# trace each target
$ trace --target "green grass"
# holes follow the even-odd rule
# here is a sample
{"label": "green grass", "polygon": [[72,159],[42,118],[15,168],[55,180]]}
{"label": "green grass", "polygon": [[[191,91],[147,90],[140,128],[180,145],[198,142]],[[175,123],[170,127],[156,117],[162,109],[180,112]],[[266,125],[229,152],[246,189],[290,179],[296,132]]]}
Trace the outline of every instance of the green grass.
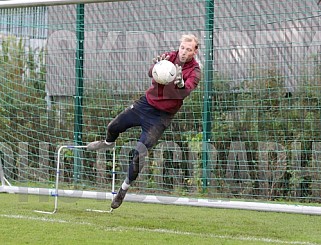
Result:
{"label": "green grass", "polygon": [[300,244],[321,244],[321,216],[237,210],[168,205],[148,204],[126,202],[111,214],[107,213],[87,212],[88,208],[93,209],[108,210],[111,201],[106,201],[91,199],[59,198],[59,211],[55,214],[40,214],[32,211],[35,209],[53,211],[53,199],[49,197],[29,195],[0,194],[1,209],[0,214],[0,238],[1,244],[185,244]]}

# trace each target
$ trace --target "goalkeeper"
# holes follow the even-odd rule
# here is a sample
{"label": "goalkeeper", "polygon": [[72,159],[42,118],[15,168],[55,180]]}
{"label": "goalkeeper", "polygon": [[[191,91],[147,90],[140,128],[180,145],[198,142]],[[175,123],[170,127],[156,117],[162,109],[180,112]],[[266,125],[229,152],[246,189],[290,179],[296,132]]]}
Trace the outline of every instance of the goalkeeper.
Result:
{"label": "goalkeeper", "polygon": [[140,126],[142,130],[137,146],[131,152],[128,174],[111,204],[112,209],[118,208],[122,203],[129,188],[136,179],[144,164],[144,160],[148,152],[148,150],[155,146],[165,130],[170,124],[175,115],[181,107],[185,98],[197,87],[201,77],[201,72],[200,67],[194,56],[198,53],[198,40],[196,36],[190,34],[181,36],[179,50],[166,53],[153,59],[153,64],[149,70],[148,74],[152,79],[152,71],[154,64],[161,60],[167,59],[176,65],[177,75],[173,82],[166,85],[159,84],[153,79],[150,87],[141,98],[132,105],[126,109],[110,122],[107,127],[106,140],[92,142],[87,145],[87,150],[95,150],[113,148],[120,133],[124,132],[129,128],[136,126]]}

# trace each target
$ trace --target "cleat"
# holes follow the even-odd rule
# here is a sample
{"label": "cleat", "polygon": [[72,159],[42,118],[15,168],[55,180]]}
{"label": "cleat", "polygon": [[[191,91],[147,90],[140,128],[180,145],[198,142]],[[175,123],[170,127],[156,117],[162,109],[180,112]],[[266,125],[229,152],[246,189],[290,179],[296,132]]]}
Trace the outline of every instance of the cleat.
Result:
{"label": "cleat", "polygon": [[111,208],[113,209],[117,209],[122,203],[124,199],[127,192],[127,190],[122,190],[124,189],[120,188],[119,191],[113,200],[111,204]]}
{"label": "cleat", "polygon": [[95,141],[88,144],[86,148],[91,151],[103,149],[110,149],[114,147],[115,146],[115,142],[106,142],[106,140],[103,140],[99,141]]}

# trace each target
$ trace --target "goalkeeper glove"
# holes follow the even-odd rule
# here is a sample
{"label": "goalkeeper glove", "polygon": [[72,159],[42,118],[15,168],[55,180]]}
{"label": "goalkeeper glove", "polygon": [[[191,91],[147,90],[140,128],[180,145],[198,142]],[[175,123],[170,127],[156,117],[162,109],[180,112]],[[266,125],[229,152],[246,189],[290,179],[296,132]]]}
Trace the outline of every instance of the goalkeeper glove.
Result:
{"label": "goalkeeper glove", "polygon": [[178,88],[183,88],[184,86],[184,81],[182,75],[182,67],[177,64],[176,65],[176,77],[174,82],[175,86],[176,84]]}
{"label": "goalkeeper glove", "polygon": [[167,56],[164,54],[160,56],[157,56],[157,57],[153,59],[153,63],[155,64],[160,61],[163,60],[169,60],[170,56],[168,54]]}

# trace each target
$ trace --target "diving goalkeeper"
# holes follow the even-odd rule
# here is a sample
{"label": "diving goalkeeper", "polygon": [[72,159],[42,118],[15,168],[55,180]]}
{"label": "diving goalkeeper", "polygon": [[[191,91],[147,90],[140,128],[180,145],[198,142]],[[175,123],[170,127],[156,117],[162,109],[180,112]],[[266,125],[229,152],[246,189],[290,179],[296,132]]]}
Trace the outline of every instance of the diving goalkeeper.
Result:
{"label": "diving goalkeeper", "polygon": [[112,209],[118,208],[122,203],[129,188],[136,179],[144,164],[144,160],[149,150],[155,145],[171,122],[175,115],[179,110],[183,104],[183,100],[196,88],[201,78],[201,72],[199,64],[195,59],[198,49],[199,42],[196,36],[190,34],[181,36],[179,50],[166,53],[153,59],[153,64],[150,68],[148,74],[152,79],[152,71],[154,64],[161,60],[167,59],[176,66],[176,77],[173,82],[166,85],[159,84],[153,79],[150,87],[140,99],[134,102],[134,104],[127,108],[112,120],[107,127],[106,139],[92,142],[87,145],[87,150],[95,150],[113,148],[116,140],[121,133],[134,126],[140,126],[142,131],[136,146],[131,152],[131,156],[129,165],[128,174],[111,204]]}

